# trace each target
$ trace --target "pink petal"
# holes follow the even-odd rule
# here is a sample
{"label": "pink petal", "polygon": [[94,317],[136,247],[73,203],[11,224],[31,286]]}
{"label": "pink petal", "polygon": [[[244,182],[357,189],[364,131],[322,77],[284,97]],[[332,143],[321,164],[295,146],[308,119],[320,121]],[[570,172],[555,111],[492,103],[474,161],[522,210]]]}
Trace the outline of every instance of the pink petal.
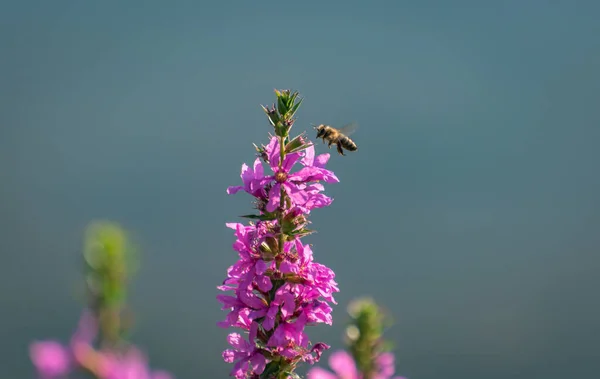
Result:
{"label": "pink petal", "polygon": [[[240,301],[247,306],[256,309],[260,309],[264,303],[262,299],[258,297],[255,293],[248,289],[239,288],[236,292]],[[242,286],[240,283],[240,287]]]}
{"label": "pink petal", "polygon": [[81,316],[78,324],[78,328],[73,338],[80,342],[90,343],[96,338],[98,330],[98,324],[96,318],[90,310],[84,310]]}
{"label": "pink petal", "polygon": [[227,188],[227,194],[235,194],[245,188],[242,186],[231,186]]}
{"label": "pink petal", "polygon": [[328,183],[334,183],[339,182],[339,180],[332,171],[327,170],[322,168],[312,167],[305,167],[300,170],[287,178],[290,181],[305,182],[322,180]]}
{"label": "pink petal", "polygon": [[273,136],[270,141],[268,145],[265,148],[267,155],[268,153],[269,160],[269,164],[273,170],[275,172],[278,166],[280,156],[278,136]]}
{"label": "pink petal", "polygon": [[395,372],[395,358],[393,354],[389,352],[384,352],[379,355],[376,359],[377,364],[379,373],[379,377],[383,379],[384,378],[386,379],[391,377]]}
{"label": "pink petal", "polygon": [[[263,328],[267,331],[271,331],[269,330],[273,329],[275,321],[275,317],[270,315],[263,321]],[[268,313],[272,313],[270,311],[270,309]]]}
{"label": "pink petal", "polygon": [[306,379],[340,379],[335,375],[319,367],[314,367],[309,370],[306,375]]}
{"label": "pink petal", "polygon": [[261,259],[257,261],[255,265],[256,274],[261,275],[265,273],[267,269],[268,269],[272,266],[273,262],[265,262],[265,261]]}
{"label": "pink petal", "polygon": [[231,308],[239,303],[239,302],[236,297],[231,296],[227,295],[217,295],[217,300],[223,304],[223,306],[222,310],[223,310]]}
{"label": "pink petal", "polygon": [[244,183],[249,182],[252,178],[253,180],[253,173],[245,163],[242,165],[241,174],[242,175],[240,175]]}
{"label": "pink petal", "polygon": [[295,300],[293,295],[288,293],[288,294],[283,295],[284,299],[284,302],[281,311],[283,317],[286,318],[290,315],[294,313],[296,306]]}
{"label": "pink petal", "polygon": [[246,351],[249,347],[249,343],[244,339],[242,337],[239,333],[230,333],[227,338],[227,340],[231,346],[232,346],[237,349],[242,351]]}
{"label": "pink petal", "polygon": [[273,286],[271,281],[269,277],[267,276],[263,276],[261,275],[256,281],[258,288],[263,292],[267,292],[271,290]]}
{"label": "pink petal", "polygon": [[264,356],[260,353],[255,353],[250,359],[250,364],[254,374],[261,374],[264,370],[266,366],[266,360]]}
{"label": "pink petal", "polygon": [[286,343],[286,339],[285,337],[286,333],[285,328],[285,323],[280,323],[277,327],[272,335],[269,339],[267,345],[270,346],[274,346],[285,345]]}
{"label": "pink petal", "polygon": [[315,155],[315,150],[313,145],[310,146],[304,150],[304,156],[301,160],[301,164],[305,166],[312,166],[314,161]]}
{"label": "pink petal", "polygon": [[261,161],[260,158],[258,158],[254,161],[253,168],[254,176],[253,174],[254,179],[262,179],[262,178],[264,175],[264,169]]}
{"label": "pink petal", "polygon": [[351,379],[357,379],[358,375],[355,363],[352,357],[348,352],[344,351],[336,351],[330,355],[329,360],[329,364],[333,371],[337,373],[341,377]]}
{"label": "pink petal", "polygon": [[289,172],[296,162],[300,156],[300,154],[298,153],[294,153],[290,154],[287,154],[284,159],[284,163],[283,163],[282,167],[285,172]]}
{"label": "pink petal", "polygon": [[226,223],[226,226],[229,228],[236,230],[238,230],[238,227],[241,226],[243,227],[243,225],[239,223]]}
{"label": "pink petal", "polygon": [[309,194],[304,191],[305,190],[299,189],[296,185],[289,183],[283,183],[283,185],[288,195],[292,200],[294,204],[301,205],[305,203],[309,198]]}
{"label": "pink petal", "polygon": [[234,360],[236,356],[235,352],[232,350],[228,349],[224,351],[223,350],[222,356],[225,362],[229,363],[233,363]]}
{"label": "pink petal", "polygon": [[313,165],[315,167],[324,168],[330,157],[330,154],[326,153],[324,154],[322,154],[316,157],[315,162]]}
{"label": "pink petal", "polygon": [[287,261],[283,261],[280,265],[280,266],[279,270],[283,273],[298,273],[299,271],[299,267],[295,264],[293,264]]}
{"label": "pink petal", "polygon": [[266,209],[269,213],[274,211],[279,207],[280,203],[280,190],[281,186],[279,183],[275,183],[269,192],[269,201],[267,204]]}

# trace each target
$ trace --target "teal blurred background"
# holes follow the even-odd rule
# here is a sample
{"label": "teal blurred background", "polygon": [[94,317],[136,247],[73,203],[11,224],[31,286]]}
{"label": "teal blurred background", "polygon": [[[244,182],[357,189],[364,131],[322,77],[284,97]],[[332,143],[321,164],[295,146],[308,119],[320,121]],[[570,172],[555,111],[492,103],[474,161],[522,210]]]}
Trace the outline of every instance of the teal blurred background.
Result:
{"label": "teal blurred background", "polygon": [[192,1],[4,1],[0,6],[0,298],[0,359],[3,378],[33,378],[26,346],[36,338],[69,339],[79,317],[80,255],[84,228],[92,219],[105,218],[119,222],[136,235],[142,247],[142,264],[130,297],[138,318],[133,340],[149,352],[152,366],[168,369],[179,378],[225,378],[231,367],[220,359],[228,331],[214,325],[225,316],[214,296],[234,260],[233,233],[223,225],[252,210],[249,194],[226,195],[228,185],[240,185],[240,164],[254,161],[253,143],[266,143],[270,128],[259,105],[274,101],[273,88],[296,88],[306,98],[293,131],[311,130],[310,123],[342,124],[354,120],[362,126],[354,136],[360,150],[343,158],[319,143],[316,151],[333,153],[329,166],[342,181],[326,187],[335,200],[331,207],[314,211],[310,218],[319,233],[306,239],[314,245],[315,259],[335,270],[341,290],[334,313],[334,327],[309,328],[311,338],[341,348],[346,304],[355,296],[370,295],[389,308],[397,323],[386,336],[397,344],[397,372],[412,379],[591,378],[600,370],[600,304],[597,293],[600,283],[600,187],[598,142],[600,137],[600,3],[589,1],[454,1],[240,1],[214,2]]}

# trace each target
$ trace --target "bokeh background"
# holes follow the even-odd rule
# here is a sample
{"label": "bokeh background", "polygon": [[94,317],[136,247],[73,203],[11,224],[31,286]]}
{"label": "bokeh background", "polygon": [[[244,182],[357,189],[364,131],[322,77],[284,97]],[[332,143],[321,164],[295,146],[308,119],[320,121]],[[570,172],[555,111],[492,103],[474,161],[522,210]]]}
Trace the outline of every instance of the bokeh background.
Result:
{"label": "bokeh background", "polygon": [[1,378],[34,378],[26,347],[35,338],[56,338],[67,341],[79,318],[80,254],[84,228],[94,218],[115,220],[134,233],[143,248],[141,269],[134,282],[131,299],[138,321],[133,339],[149,353],[152,366],[170,370],[179,378],[226,378],[231,366],[221,361],[227,331],[214,326],[225,316],[215,298],[228,266],[234,262],[233,233],[223,225],[252,210],[248,194],[226,195],[226,186],[240,184],[239,166],[254,159],[253,143],[265,143],[270,128],[259,105],[274,101],[273,88],[297,88],[305,98],[294,131],[310,131],[310,123],[359,123],[358,152],[340,158],[333,152],[330,165],[342,182],[326,187],[335,203],[310,215],[318,234],[309,237],[317,260],[335,269],[340,288],[334,326],[309,329],[312,338],[340,348],[348,301],[359,295],[373,295],[397,320],[386,336],[397,345],[397,371],[412,379],[591,378],[600,370],[599,326],[600,246],[600,152],[597,148],[600,135],[600,4],[590,1],[306,1],[162,1],[3,1],[0,6],[0,352]]}

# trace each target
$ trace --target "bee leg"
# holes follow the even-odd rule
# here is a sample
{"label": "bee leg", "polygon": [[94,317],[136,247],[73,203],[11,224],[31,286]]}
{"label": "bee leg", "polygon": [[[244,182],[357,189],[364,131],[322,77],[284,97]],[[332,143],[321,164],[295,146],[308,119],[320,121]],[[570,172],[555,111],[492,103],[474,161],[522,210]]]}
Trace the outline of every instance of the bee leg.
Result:
{"label": "bee leg", "polygon": [[328,144],[329,149],[330,148],[333,142],[333,141],[330,140]]}
{"label": "bee leg", "polygon": [[337,150],[340,155],[344,156],[345,154],[344,155],[341,143],[338,142],[337,145]]}

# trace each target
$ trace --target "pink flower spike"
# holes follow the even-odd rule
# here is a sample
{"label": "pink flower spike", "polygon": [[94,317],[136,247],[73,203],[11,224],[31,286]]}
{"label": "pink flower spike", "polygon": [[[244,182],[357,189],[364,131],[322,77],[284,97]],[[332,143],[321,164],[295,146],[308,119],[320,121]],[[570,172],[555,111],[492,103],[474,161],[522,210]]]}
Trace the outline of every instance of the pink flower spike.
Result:
{"label": "pink flower spike", "polygon": [[[303,136],[295,138],[286,135],[293,123],[288,113],[284,116],[276,114],[286,103],[280,103],[288,91],[277,92],[280,104],[276,107],[264,108],[278,136],[270,136],[268,144],[257,149],[260,156],[251,168],[244,163],[241,173],[242,185],[227,188],[230,194],[243,190],[255,197],[254,206],[258,212],[243,217],[252,219],[248,224],[228,223],[227,226],[235,231],[235,241],[232,246],[239,256],[238,260],[227,269],[227,276],[218,289],[222,291],[232,291],[232,295],[221,295],[216,298],[229,313],[218,325],[222,327],[240,328],[243,332],[230,334],[228,338],[231,347],[223,352],[223,359],[234,366],[229,375],[239,378],[258,378],[269,364],[269,375],[280,376],[291,368],[295,368],[299,362],[314,364],[329,346],[321,342],[310,343],[305,327],[322,323],[332,325],[332,309],[329,303],[336,304],[332,294],[339,292],[334,273],[331,269],[315,261],[311,247],[300,240],[312,232],[307,226],[311,223],[306,217],[312,210],[330,205],[333,200],[325,195],[323,183],[335,183],[340,181],[333,172],[324,168],[331,156],[327,154],[316,155],[314,146]],[[262,161],[268,164],[271,172],[265,176]],[[321,379],[330,379],[336,377],[323,372]],[[293,141],[283,149],[281,144]],[[297,162],[302,166],[294,168]],[[285,151],[297,150],[291,153]]]}

